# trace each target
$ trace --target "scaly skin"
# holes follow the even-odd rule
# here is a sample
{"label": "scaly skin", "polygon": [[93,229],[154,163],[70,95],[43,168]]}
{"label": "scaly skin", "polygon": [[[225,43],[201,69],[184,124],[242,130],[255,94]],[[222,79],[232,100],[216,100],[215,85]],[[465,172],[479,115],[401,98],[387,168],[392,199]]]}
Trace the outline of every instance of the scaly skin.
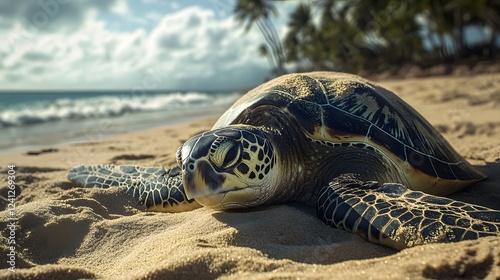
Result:
{"label": "scaly skin", "polygon": [[430,195],[419,191],[413,191],[400,184],[387,183],[380,186],[375,182],[365,182],[358,180],[353,176],[345,175],[335,179],[321,191],[318,201],[318,217],[329,225],[355,233],[369,241],[401,250],[405,248],[427,243],[444,242],[451,242],[475,239],[486,236],[496,236],[500,231],[500,212],[484,207],[454,200],[447,198]]}
{"label": "scaly skin", "polygon": [[178,167],[167,169],[160,167],[118,166],[110,165],[80,165],[70,170],[67,175],[67,178],[79,186],[89,188],[99,188],[120,187],[150,211],[173,212],[181,212],[191,210],[202,207],[193,199],[188,199],[185,194],[180,171]]}

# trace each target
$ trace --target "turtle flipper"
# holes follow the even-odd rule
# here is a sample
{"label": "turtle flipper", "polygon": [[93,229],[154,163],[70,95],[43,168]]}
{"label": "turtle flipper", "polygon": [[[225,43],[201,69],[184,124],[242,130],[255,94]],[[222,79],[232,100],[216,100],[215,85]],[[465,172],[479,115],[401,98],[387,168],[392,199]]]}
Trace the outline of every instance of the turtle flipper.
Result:
{"label": "turtle flipper", "polygon": [[371,242],[377,243],[400,250],[405,248],[427,243],[440,242],[450,242],[474,239],[485,236],[500,235],[500,212],[484,207],[426,194],[419,191],[413,191],[400,184],[391,183],[380,186],[375,182],[364,182],[349,176],[335,178],[328,186],[323,188],[318,199],[318,217],[331,226],[349,231],[361,236]]}
{"label": "turtle flipper", "polygon": [[146,206],[147,210],[153,211],[170,212],[179,212],[191,210],[202,207],[193,199],[187,199],[183,188],[180,169],[179,168],[165,169],[161,167],[118,166],[112,165],[81,165],[75,167],[68,172],[67,178],[79,186],[89,188],[100,188],[119,187],[123,189],[140,203]]}

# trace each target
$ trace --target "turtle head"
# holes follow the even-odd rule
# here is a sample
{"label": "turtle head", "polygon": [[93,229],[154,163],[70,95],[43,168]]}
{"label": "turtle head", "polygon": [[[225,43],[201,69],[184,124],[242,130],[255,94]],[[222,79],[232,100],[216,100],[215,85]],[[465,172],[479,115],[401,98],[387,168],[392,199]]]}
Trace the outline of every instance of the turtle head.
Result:
{"label": "turtle head", "polygon": [[194,136],[183,144],[177,151],[177,163],[181,167],[184,189],[188,198],[193,198],[199,203],[204,206],[216,209],[223,209],[240,208],[259,205],[268,200],[273,190],[274,181],[276,177],[276,155],[271,144],[265,136],[265,132],[251,126],[230,126],[224,128],[213,130]]}

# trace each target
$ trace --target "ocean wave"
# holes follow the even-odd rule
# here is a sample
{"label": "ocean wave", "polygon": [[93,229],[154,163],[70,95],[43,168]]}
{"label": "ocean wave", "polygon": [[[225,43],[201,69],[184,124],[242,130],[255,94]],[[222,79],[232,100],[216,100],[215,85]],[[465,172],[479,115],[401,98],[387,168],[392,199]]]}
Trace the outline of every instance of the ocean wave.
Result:
{"label": "ocean wave", "polygon": [[0,113],[0,128],[30,125],[49,122],[65,120],[79,120],[91,118],[102,118],[120,116],[126,114],[138,112],[164,111],[179,110],[190,108],[194,109],[199,107],[228,105],[236,100],[238,94],[211,94],[196,92],[191,92],[187,93],[175,93],[159,94],[144,96],[133,96],[129,95],[115,96],[101,96],[89,98],[61,98],[50,102],[42,101],[5,108]]}

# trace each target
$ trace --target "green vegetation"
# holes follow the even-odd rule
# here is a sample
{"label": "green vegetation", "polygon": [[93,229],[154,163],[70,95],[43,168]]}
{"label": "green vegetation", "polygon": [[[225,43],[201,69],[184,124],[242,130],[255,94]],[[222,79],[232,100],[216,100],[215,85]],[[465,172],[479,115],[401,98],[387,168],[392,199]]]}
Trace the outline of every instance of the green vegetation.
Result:
{"label": "green vegetation", "polygon": [[[470,64],[478,61],[499,59],[499,46],[494,44],[500,33],[500,0],[410,0],[406,1],[394,0],[312,0],[308,1],[298,1],[288,20],[288,30],[281,42],[272,34],[264,34],[268,44],[259,47],[258,53],[268,57],[272,63],[275,73],[285,73],[284,62],[292,63],[299,70],[329,70],[353,72],[367,71],[371,73],[397,69],[407,64],[429,67],[433,65],[459,63]],[[265,33],[269,28],[271,15],[277,15],[276,0],[238,0],[234,12],[237,18],[247,30],[255,24]],[[487,30],[475,38],[481,38],[473,43],[466,36],[466,29]]]}

